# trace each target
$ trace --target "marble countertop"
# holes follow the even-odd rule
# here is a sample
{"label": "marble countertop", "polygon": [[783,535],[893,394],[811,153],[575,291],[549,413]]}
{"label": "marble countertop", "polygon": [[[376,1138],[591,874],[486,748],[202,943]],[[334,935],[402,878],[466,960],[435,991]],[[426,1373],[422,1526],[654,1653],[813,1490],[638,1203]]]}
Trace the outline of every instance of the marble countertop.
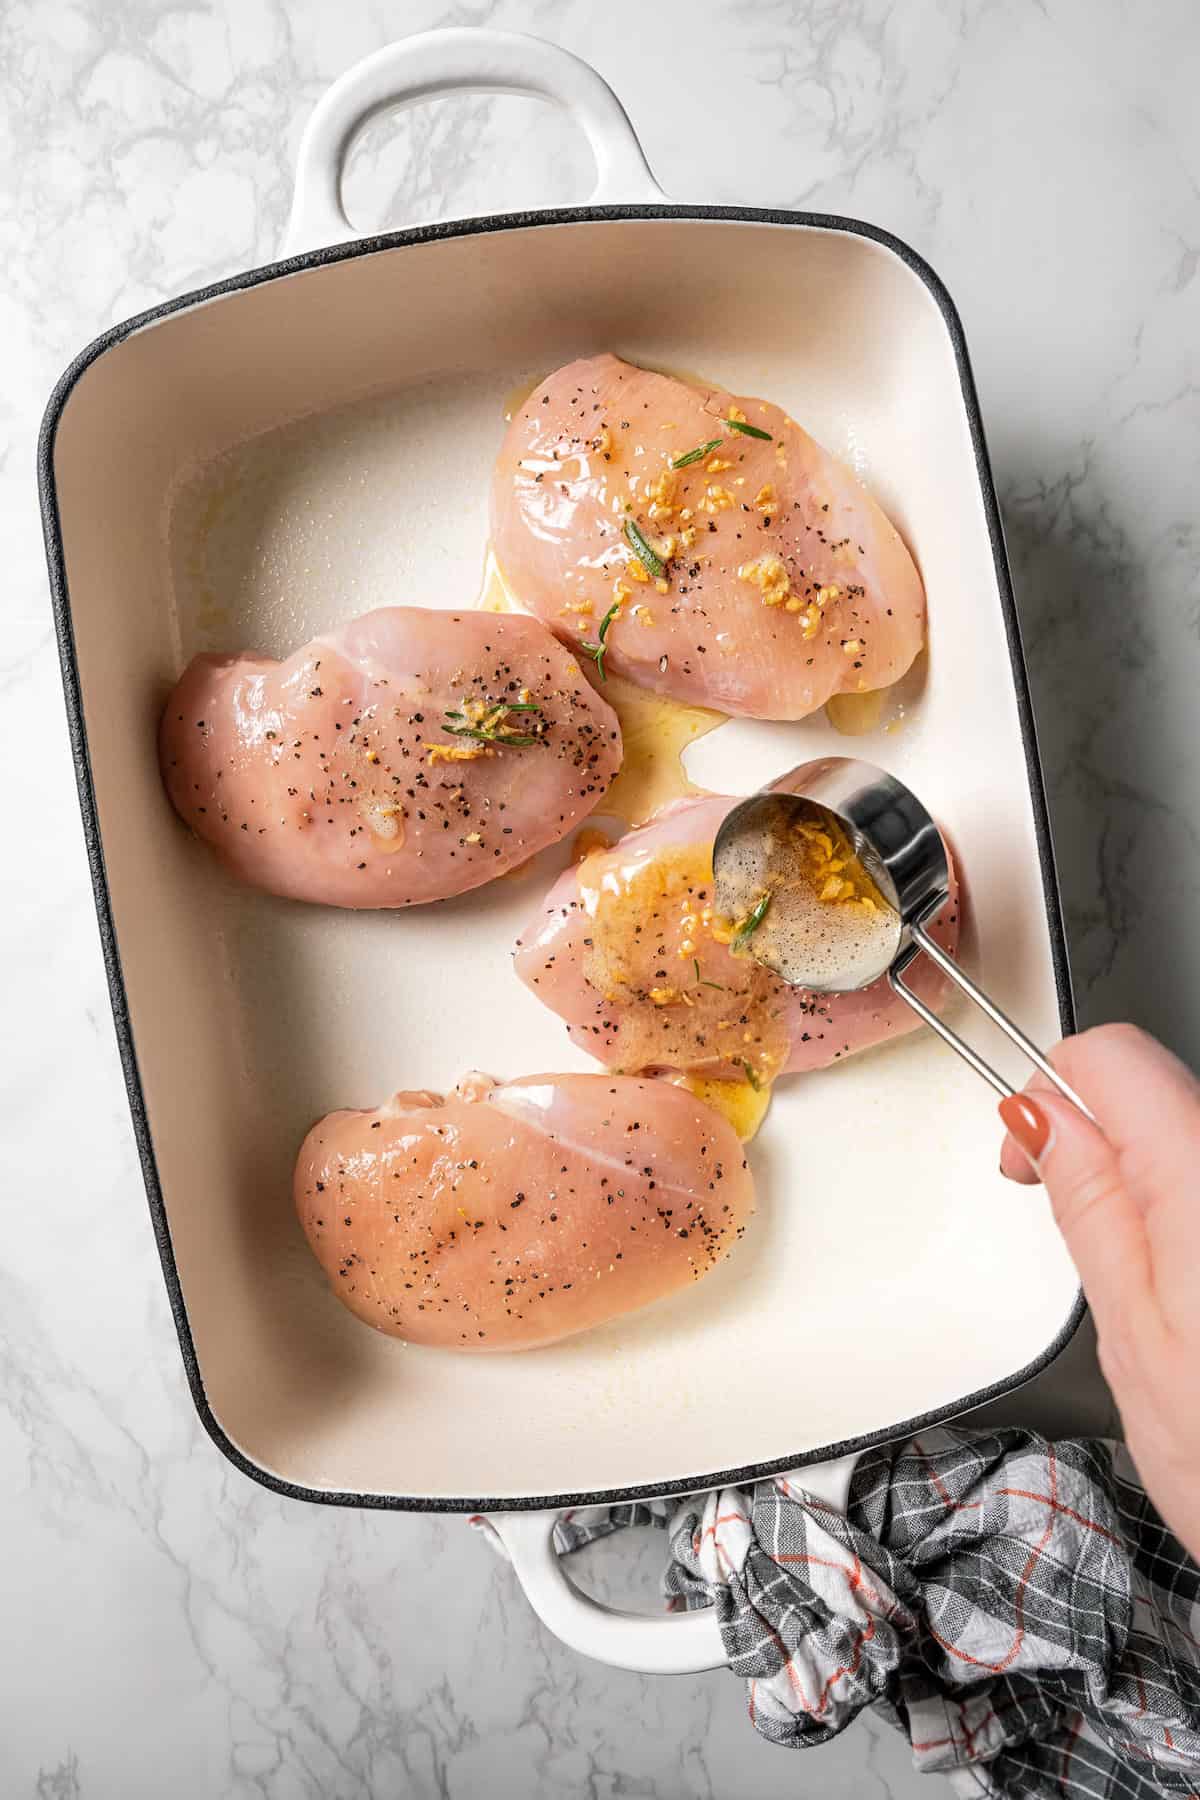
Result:
{"label": "marble countertop", "polygon": [[[715,6],[510,0],[378,5],[372,0],[11,0],[0,15],[3,64],[0,340],[5,647],[0,652],[0,737],[5,767],[34,775],[7,786],[2,1126],[11,1168],[0,1279],[0,1792],[46,1800],[252,1800],[617,1796],[905,1796],[920,1791],[901,1743],[874,1720],[800,1759],[759,1743],[728,1675],[652,1681],[581,1662],[544,1634],[487,1546],[458,1520],[320,1510],[268,1495],[225,1464],[199,1427],[187,1396],[146,1212],[112,1034],[66,740],[33,481],[34,436],[53,379],[88,338],[146,305],[273,257],[286,215],[298,137],[313,102],[342,68],[393,36],[439,24],[492,23],[549,35],[595,62],[624,97],[662,184],[676,198],[836,210],[886,225],[929,257],[958,301],[972,349],[1009,534],[1059,849],[1082,1022],[1133,1016],[1194,1060],[1200,1055],[1200,937],[1180,929],[1200,882],[1196,475],[1200,460],[1200,129],[1194,96],[1200,17],[1188,0],[1135,10],[1108,0],[767,0]],[[355,151],[346,190],[356,225],[582,198],[588,159],[572,127],[533,102],[470,97],[373,124]],[[1084,1334],[1039,1390],[1008,1401],[1007,1416],[1097,1431],[1108,1417]],[[603,1592],[650,1592],[656,1545],[593,1556],[590,1578]]]}

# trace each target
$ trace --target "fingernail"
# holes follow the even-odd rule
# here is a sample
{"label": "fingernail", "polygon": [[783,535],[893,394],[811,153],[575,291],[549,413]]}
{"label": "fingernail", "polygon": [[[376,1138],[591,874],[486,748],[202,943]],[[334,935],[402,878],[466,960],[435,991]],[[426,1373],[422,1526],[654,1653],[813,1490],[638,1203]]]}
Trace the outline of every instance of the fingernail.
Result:
{"label": "fingernail", "polygon": [[1040,1106],[1027,1095],[1013,1095],[1001,1100],[998,1109],[1001,1119],[1014,1140],[1036,1166],[1048,1147],[1051,1139],[1051,1122]]}

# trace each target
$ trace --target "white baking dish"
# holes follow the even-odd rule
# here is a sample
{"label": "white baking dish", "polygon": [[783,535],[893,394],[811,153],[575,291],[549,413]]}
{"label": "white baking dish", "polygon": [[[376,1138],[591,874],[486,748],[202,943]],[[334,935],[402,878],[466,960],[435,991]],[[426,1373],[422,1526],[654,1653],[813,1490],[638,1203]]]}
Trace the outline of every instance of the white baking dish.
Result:
{"label": "white baking dish", "polygon": [[[575,355],[606,349],[775,398],[860,472],[907,537],[925,576],[931,617],[928,680],[901,729],[853,745],[915,786],[949,830],[969,886],[973,962],[990,993],[1041,1042],[1072,1026],[1068,979],[1038,761],[997,507],[961,329],[947,293],[921,259],[885,233],[843,218],[669,205],[655,186],[622,109],[592,70],[536,41],[467,30],[407,40],[354,69],[324,100],[306,140],[285,261],[157,308],[96,340],[62,378],[46,415],[40,463],[49,562],[84,821],[120,1045],[154,1224],[191,1387],[205,1425],[237,1466],[288,1495],[347,1504],[456,1511],[543,1509],[599,1498],[683,1491],[825,1460],[955,1412],[1024,1381],[1053,1357],[1081,1316],[1076,1280],[1040,1196],[1001,1183],[992,1096],[928,1033],[781,1087],[752,1153],[762,1213],[739,1253],[698,1288],[644,1313],[537,1354],[461,1359],[375,1337],[338,1306],[306,1249],[290,1207],[289,1176],[296,1145],[317,1113],[458,1078],[465,1060],[445,1022],[466,1012],[497,1024],[470,1059],[501,1075],[585,1065],[560,1026],[512,976],[507,952],[557,864],[550,854],[531,873],[455,902],[398,915],[338,914],[238,890],[171,814],[155,766],[155,724],[164,694],[195,649],[254,645],[279,655],[332,622],[390,600],[462,606],[478,588],[485,547],[486,486],[508,392]],[[354,129],[379,105],[468,86],[539,92],[575,108],[595,149],[601,184],[590,207],[431,226],[352,243],[337,197],[341,158]],[[821,715],[801,725],[729,725],[696,746],[690,769],[699,782],[744,788],[841,742]],[[704,1659],[694,1648],[633,1656],[658,1667]]]}

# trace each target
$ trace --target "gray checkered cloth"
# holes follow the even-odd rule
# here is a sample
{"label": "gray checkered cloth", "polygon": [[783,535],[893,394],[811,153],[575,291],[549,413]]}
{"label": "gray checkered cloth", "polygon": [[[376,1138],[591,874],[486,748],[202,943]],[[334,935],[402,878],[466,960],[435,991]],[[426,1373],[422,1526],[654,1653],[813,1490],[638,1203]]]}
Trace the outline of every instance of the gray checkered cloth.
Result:
{"label": "gray checkered cloth", "polygon": [[664,1582],[671,1607],[715,1605],[731,1669],[748,1684],[749,1718],[763,1737],[792,1748],[819,1745],[838,1733],[864,1708],[872,1705],[909,1737],[918,1769],[946,1774],[961,1795],[1146,1800],[1162,1795],[1200,1796],[1200,1572],[1152,1510],[1123,1446],[1100,1441],[1049,1442],[1031,1433],[942,1430],[865,1454],[855,1469],[846,1517],[803,1493],[803,1474],[688,1498],[669,1515],[665,1504],[576,1512],[559,1525],[559,1548],[569,1551],[625,1524],[665,1524],[672,1554]]}

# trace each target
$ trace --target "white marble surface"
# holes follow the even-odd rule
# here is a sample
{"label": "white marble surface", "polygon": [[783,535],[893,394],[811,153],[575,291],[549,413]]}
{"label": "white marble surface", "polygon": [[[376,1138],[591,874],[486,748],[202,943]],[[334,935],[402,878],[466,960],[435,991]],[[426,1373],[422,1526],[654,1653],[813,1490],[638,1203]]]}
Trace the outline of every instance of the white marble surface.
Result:
{"label": "white marble surface", "polygon": [[[7,0],[1,11],[0,387],[4,644],[0,654],[0,752],[6,772],[2,1127],[9,1171],[0,1270],[0,1793],[43,1800],[396,1799],[511,1797],[902,1796],[918,1791],[901,1743],[872,1721],[815,1756],[793,1757],[757,1742],[730,1677],[649,1681],[580,1663],[541,1632],[491,1552],[458,1521],[347,1513],[283,1503],[230,1470],[200,1431],[188,1402],[141,1191],[110,1026],[66,742],[33,483],[33,438],[52,380],[87,338],[142,306],[271,257],[283,226],[299,130],[318,93],[350,61],[401,33],[444,23],[496,23],[543,33],[591,57],[622,92],[664,186],[676,197],[843,210],[887,225],[925,252],[958,300],[974,355],[1013,552],[1061,858],[1083,1020],[1136,1016],[1195,1059],[1200,1048],[1200,939],[1186,924],[1200,877],[1196,471],[1200,463],[1200,129],[1194,100],[1200,18],[1190,0],[1131,10],[1111,0],[750,0],[738,5],[363,0]],[[588,161],[572,129],[532,103],[469,98],[373,126],[356,154],[347,189],[357,223],[582,197]],[[1105,1416],[1082,1341],[1041,1394],[1008,1402],[1008,1415],[1098,1426]],[[629,1571],[609,1555],[597,1579],[626,1583]],[[648,1588],[654,1547],[636,1565]]]}

